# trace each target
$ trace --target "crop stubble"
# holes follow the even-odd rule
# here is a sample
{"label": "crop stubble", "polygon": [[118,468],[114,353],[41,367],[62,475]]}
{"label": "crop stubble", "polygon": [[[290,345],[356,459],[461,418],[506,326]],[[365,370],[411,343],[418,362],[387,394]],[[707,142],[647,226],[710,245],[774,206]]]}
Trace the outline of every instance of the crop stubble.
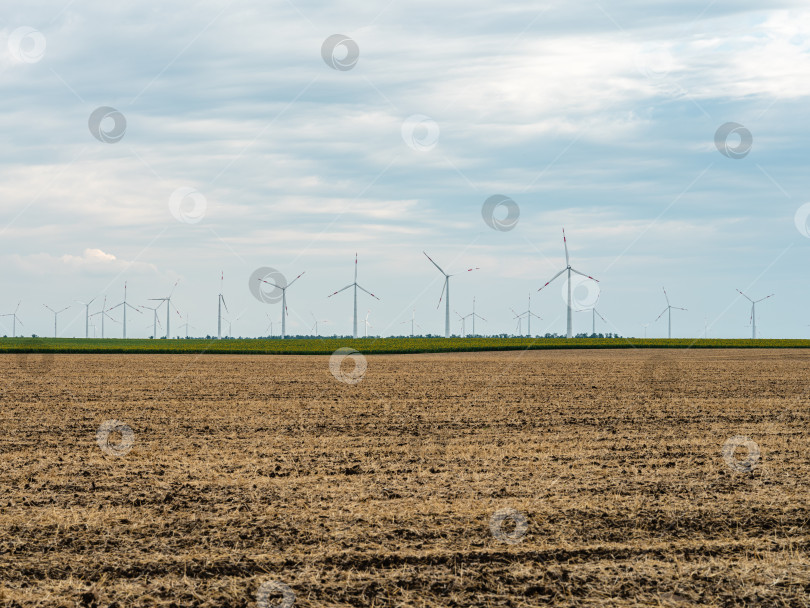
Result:
{"label": "crop stubble", "polygon": [[[726,605],[809,605],[808,514],[810,355],[798,350],[732,350],[724,351],[550,351],[369,356],[366,376],[355,386],[336,381],[324,356],[0,355],[0,417],[0,604],[7,606],[253,606],[260,583],[277,579],[294,589],[296,606],[345,606]],[[133,449],[123,457],[106,456],[96,443],[97,427],[110,418],[128,424],[136,435]],[[741,434],[758,443],[762,456],[751,474],[734,472],[720,455],[724,441]],[[528,519],[528,533],[515,545],[498,541],[490,530],[490,516],[503,507],[516,509]]]}

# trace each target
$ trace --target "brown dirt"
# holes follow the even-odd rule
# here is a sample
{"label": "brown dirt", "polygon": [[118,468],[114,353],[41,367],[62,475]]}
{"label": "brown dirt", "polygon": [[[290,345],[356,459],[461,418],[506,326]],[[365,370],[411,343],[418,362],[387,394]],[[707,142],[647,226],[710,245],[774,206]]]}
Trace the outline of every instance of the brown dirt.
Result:
{"label": "brown dirt", "polygon": [[[0,355],[0,606],[256,606],[256,592],[264,581],[281,581],[295,592],[295,606],[693,606],[810,606],[810,446],[810,351],[733,350],[725,351],[552,351],[386,356],[369,356],[366,376],[356,385],[341,383],[330,374],[328,356]],[[135,435],[132,450],[122,456],[107,455],[96,442],[97,428],[111,418],[128,425]],[[721,454],[724,441],[745,435],[757,443],[761,455],[751,472],[738,472]],[[502,542],[489,529],[492,514],[509,507],[523,514],[529,528],[517,543]]]}

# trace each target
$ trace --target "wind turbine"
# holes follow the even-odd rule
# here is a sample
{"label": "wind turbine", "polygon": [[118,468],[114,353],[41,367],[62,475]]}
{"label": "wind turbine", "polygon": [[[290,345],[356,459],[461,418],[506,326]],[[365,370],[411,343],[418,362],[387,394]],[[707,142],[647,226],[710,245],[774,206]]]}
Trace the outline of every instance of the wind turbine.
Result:
{"label": "wind turbine", "polygon": [[[142,314],[140,310],[136,307],[132,305],[127,302],[127,285],[125,281],[124,288],[124,301],[114,306],[109,309],[110,311],[115,309],[119,307],[123,307],[123,339],[127,338],[126,330],[127,330],[126,312],[128,307],[134,310],[139,314]],[[103,334],[103,322],[102,324],[102,336]]]}
{"label": "wind turbine", "polygon": [[265,334],[269,328],[270,331],[270,337],[274,336],[273,335],[273,322],[272,318],[269,313],[266,313],[266,316],[269,322],[269,323],[266,329],[265,330]]}
{"label": "wind turbine", "polygon": [[18,304],[13,313],[7,313],[0,316],[0,317],[11,316],[13,317],[13,333],[12,337],[16,337],[16,325],[18,321],[22,327],[22,324],[17,315],[17,312],[21,303],[21,299]]}
{"label": "wind turbine", "polygon": [[[151,301],[158,301],[165,302],[167,307],[166,320],[167,320],[166,337],[168,340],[170,337],[170,313],[172,305],[171,300],[174,290],[179,282],[179,279],[174,285],[168,297],[162,298],[150,298]],[[175,305],[175,309],[178,315],[182,318],[182,316]],[[158,308],[161,306],[159,303]]]}
{"label": "wind turbine", "polygon": [[462,319],[462,337],[464,337],[465,331],[465,321],[468,317],[472,317],[472,335],[475,336],[475,319],[478,318],[486,322],[486,320],[475,312],[475,298],[473,298],[473,311],[467,315],[461,316],[457,311],[456,314]]}
{"label": "wind turbine", "polygon": [[659,320],[664,313],[668,313],[668,338],[671,339],[671,310],[676,309],[685,311],[688,309],[677,307],[671,306],[666,290],[662,287],[667,302],[667,306],[661,314],[657,317],[655,321]]}
{"label": "wind turbine", "polygon": [[58,311],[56,311],[50,307],[46,305],[42,304],[44,306],[54,313],[54,338],[58,337],[57,336],[57,322],[58,314],[59,314],[70,308],[70,306],[68,306]]}
{"label": "wind turbine", "polygon": [[570,264],[569,254],[564,229],[563,230],[563,235],[566,260],[566,267],[558,273],[537,291],[542,290],[562,274],[567,272],[567,338],[573,338],[572,325],[572,293],[571,272],[575,273],[592,280],[598,282],[598,280],[577,270],[572,268]]}
{"label": "wind turbine", "polygon": [[409,321],[404,321],[399,324],[405,324],[410,322],[411,326],[411,337],[414,337],[414,327],[419,327],[421,331],[423,329],[420,325],[415,323],[415,307],[412,312],[412,319]]}
{"label": "wind turbine", "polygon": [[522,327],[522,318],[524,315],[527,317],[528,327],[528,334],[531,338],[531,317],[533,316],[539,320],[541,320],[541,317],[531,311],[531,292],[528,298],[528,309],[522,313],[518,313],[512,309],[511,309],[515,316],[518,320],[518,331],[520,334]]}
{"label": "wind turbine", "polygon": [[101,315],[101,338],[104,339],[105,337],[104,323],[105,317],[109,318],[115,322],[115,321],[108,313],[109,309],[106,309],[106,296],[104,296],[102,307],[100,311],[95,313],[91,316]]}
{"label": "wind turbine", "polygon": [[[592,313],[592,335],[596,335],[595,328],[595,321],[597,315],[603,322],[607,322],[605,318],[600,314],[594,306],[590,310]],[[576,312],[584,312],[588,311],[588,309],[583,309]]]}
{"label": "wind turbine", "polygon": [[368,310],[364,321],[365,331],[365,338],[368,338],[368,328],[372,326],[368,320],[368,318],[370,314],[370,310]]}
{"label": "wind turbine", "polygon": [[459,314],[456,310],[455,312],[459,318],[461,322],[461,338],[465,337],[466,331],[466,318],[470,316],[470,315],[463,316]]}
{"label": "wind turbine", "polygon": [[265,280],[261,278],[257,279],[261,282],[266,283],[282,290],[282,329],[281,338],[284,339],[286,335],[286,317],[288,314],[286,302],[286,290],[306,272],[302,272],[289,283],[283,286],[277,284],[273,282]]}
{"label": "wind turbine", "polygon": [[[455,275],[448,274],[425,252],[423,251],[424,254],[431,263],[444,275],[445,279],[443,288],[437,308],[440,306],[442,298],[443,298],[446,291],[446,311],[445,334],[446,339],[450,337],[450,301],[449,294],[450,290],[449,285],[449,278]],[[468,268],[467,271],[468,272],[480,269],[476,267],[474,268]]]}
{"label": "wind turbine", "polygon": [[142,306],[140,307],[153,311],[153,330],[152,337],[157,338],[156,330],[159,324],[162,330],[162,325],[159,321],[157,312],[160,307],[160,305],[154,307]]}
{"label": "wind turbine", "polygon": [[[314,329],[316,337],[317,336],[319,336],[318,327],[318,323],[319,323],[318,319],[313,315],[315,314],[311,312],[311,315],[313,319],[314,323],[312,327],[312,329]],[[331,321],[325,320],[321,320],[320,323],[328,323]]]}
{"label": "wind turbine", "polygon": [[646,324],[642,324],[642,326],[644,329],[644,339],[648,338],[647,337],[647,328],[650,324],[648,323]]}
{"label": "wind turbine", "polygon": [[752,324],[752,339],[757,339],[756,324],[756,316],[755,307],[756,303],[758,303],[771,297],[776,294],[770,294],[770,295],[755,301],[753,300],[737,288],[738,292],[751,302],[751,315],[750,320]]}
{"label": "wind turbine", "polygon": [[186,322],[180,326],[182,328],[180,329],[185,328],[186,338],[190,338],[189,337],[188,331],[189,327],[196,328],[188,322],[189,317],[188,314],[185,318]]}
{"label": "wind turbine", "polygon": [[381,300],[377,296],[357,284],[357,272],[358,262],[356,253],[354,277],[354,282],[339,290],[327,296],[331,297],[351,287],[354,287],[354,305],[353,328],[353,338],[357,339],[358,335],[357,328],[357,290],[358,288],[378,300]]}
{"label": "wind turbine", "polygon": [[89,307],[96,298],[93,298],[87,303],[77,300],[76,301],[86,307],[86,332],[85,339],[89,338],[89,319],[90,315],[89,312]]}
{"label": "wind turbine", "polygon": [[233,338],[232,333],[232,322],[235,322],[241,319],[241,315],[232,320],[228,320],[226,319],[228,323],[228,336],[229,338]]}
{"label": "wind turbine", "polygon": [[224,271],[221,271],[221,279],[220,292],[218,296],[218,333],[217,338],[221,340],[221,328],[222,316],[221,312],[224,305],[226,312],[229,312],[225,303],[224,296],[222,292],[222,286],[224,279]]}

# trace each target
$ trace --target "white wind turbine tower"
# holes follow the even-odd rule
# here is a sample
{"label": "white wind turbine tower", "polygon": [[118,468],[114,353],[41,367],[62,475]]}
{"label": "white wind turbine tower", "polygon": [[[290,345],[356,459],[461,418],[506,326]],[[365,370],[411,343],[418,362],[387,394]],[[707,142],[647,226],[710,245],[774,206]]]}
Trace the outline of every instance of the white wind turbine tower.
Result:
{"label": "white wind turbine tower", "polygon": [[646,324],[642,324],[642,326],[644,329],[644,339],[648,338],[647,337],[647,328],[650,324],[648,323]]}
{"label": "white wind turbine tower", "polygon": [[365,338],[368,338],[368,329],[369,327],[373,327],[368,320],[368,318],[370,314],[370,310],[368,310],[364,321],[365,331]]}
{"label": "white wind turbine tower", "polygon": [[357,290],[358,288],[378,300],[381,299],[361,286],[357,282],[357,272],[358,262],[356,253],[354,277],[354,282],[339,290],[327,296],[331,297],[351,287],[354,287],[354,304],[353,327],[353,338],[357,339],[358,335],[357,326]]}
{"label": "white wind turbine tower", "polygon": [[573,338],[572,325],[572,293],[571,272],[575,273],[592,280],[598,282],[598,280],[577,270],[572,268],[570,264],[569,254],[564,229],[563,230],[563,235],[566,260],[566,267],[558,273],[544,285],[538,289],[539,292],[564,273],[567,273],[567,338]]}
{"label": "white wind turbine tower", "polygon": [[[170,337],[170,314],[172,305],[171,302],[171,298],[176,287],[179,282],[179,279],[174,285],[170,293],[167,297],[163,298],[150,298],[151,301],[158,301],[165,302],[167,307],[166,317],[167,323],[166,334],[166,338],[169,339]],[[175,309],[178,315],[182,318],[182,316],[175,305]],[[159,304],[158,307],[159,308],[162,304]]]}
{"label": "white wind turbine tower", "polygon": [[265,330],[266,334],[269,328],[270,332],[269,336],[272,337],[273,335],[273,322],[272,318],[269,313],[265,313],[269,323]]}
{"label": "white wind turbine tower", "polygon": [[50,307],[46,305],[43,304],[47,309],[54,313],[54,338],[58,337],[57,336],[57,322],[58,314],[59,314],[65,311],[71,307],[69,306],[68,306],[58,311],[56,311]]}
{"label": "white wind turbine tower", "polygon": [[286,290],[300,278],[306,272],[302,272],[289,283],[283,286],[270,281],[265,280],[261,278],[258,279],[259,281],[273,286],[282,290],[282,328],[281,337],[283,340],[286,336],[286,317],[288,314],[286,302]]}
{"label": "white wind turbine tower", "polygon": [[655,321],[659,320],[664,313],[668,313],[668,338],[671,339],[671,310],[674,309],[686,311],[688,309],[677,307],[675,307],[670,304],[666,290],[662,287],[667,302],[667,306],[661,314],[657,317]]}
{"label": "white wind turbine tower", "polygon": [[313,312],[311,310],[311,315],[313,319],[314,323],[311,329],[313,329],[315,333],[315,336],[319,337],[318,324],[321,323],[326,324],[330,323],[330,321],[325,319],[319,321],[315,316]]}
{"label": "white wind turbine tower", "polygon": [[235,322],[239,321],[241,319],[241,315],[235,318],[236,319],[230,320],[226,319],[228,323],[228,336],[229,338],[233,338],[232,333],[232,323]]}
{"label": "white wind turbine tower", "polygon": [[155,340],[157,337],[156,331],[159,324],[162,330],[162,325],[159,321],[157,312],[160,307],[160,305],[154,307],[144,306],[140,307],[145,309],[153,311],[153,329],[152,336]]}
{"label": "white wind turbine tower", "polygon": [[751,315],[750,320],[752,324],[752,339],[757,339],[756,324],[756,310],[755,308],[756,304],[771,297],[776,294],[770,294],[770,295],[755,301],[753,300],[737,288],[738,292],[751,302]]}
{"label": "white wind turbine tower", "polygon": [[579,310],[576,312],[586,312],[589,310],[592,312],[592,335],[596,335],[595,326],[595,320],[597,315],[603,322],[607,322],[605,318],[600,314],[594,306],[590,309],[585,309]]}
{"label": "white wind turbine tower", "polygon": [[89,311],[89,307],[96,298],[93,298],[87,303],[77,300],[76,301],[86,307],[86,311],[85,328],[86,329],[85,336],[86,339],[89,338],[89,318],[90,316]]}
{"label": "white wind turbine tower", "polygon": [[531,311],[531,294],[529,294],[528,301],[528,306],[527,310],[522,313],[518,313],[512,309],[511,309],[514,314],[516,319],[518,319],[518,332],[520,335],[522,328],[522,317],[525,316],[527,317],[528,327],[528,334],[531,338],[531,317],[533,316],[539,320],[542,320],[540,316],[536,314]]}
{"label": "white wind turbine tower", "polygon": [[23,326],[22,322],[18,318],[17,312],[21,303],[21,299],[18,304],[13,313],[7,313],[0,316],[0,317],[13,316],[13,326],[12,337],[16,337],[16,324],[19,322],[21,326]]}
{"label": "white wind turbine tower", "polygon": [[229,312],[225,303],[222,286],[224,279],[224,270],[221,274],[221,279],[220,292],[218,296],[218,322],[217,329],[218,327],[217,338],[221,340],[222,309],[224,305],[226,312]]}
{"label": "white wind turbine tower", "polygon": [[104,322],[105,318],[109,318],[115,322],[115,321],[108,313],[110,309],[106,309],[106,296],[104,296],[102,307],[100,311],[90,315],[92,317],[97,315],[101,315],[101,338],[104,339],[105,337],[105,326]]}
{"label": "white wind turbine tower", "polygon": [[465,332],[466,326],[465,322],[467,318],[472,318],[472,336],[476,335],[475,332],[475,319],[478,318],[486,322],[486,320],[475,312],[475,298],[473,298],[473,312],[470,313],[464,316],[460,315],[457,311],[456,313],[460,318],[462,322],[462,337],[465,337],[466,331]]}
{"label": "white wind turbine tower", "polygon": [[423,329],[420,325],[415,323],[415,307],[412,312],[412,319],[409,321],[404,321],[399,324],[403,324],[410,323],[411,327],[411,337],[414,337],[415,333],[414,332],[414,327],[419,327],[419,329],[423,331]]}
{"label": "white wind turbine tower", "polygon": [[[450,297],[449,278],[455,275],[448,274],[425,252],[423,251],[424,254],[431,263],[444,275],[445,279],[443,288],[437,308],[440,306],[442,298],[446,295],[445,335],[446,339],[450,337]],[[468,272],[480,269],[476,267],[474,268],[468,268],[467,271]]]}
{"label": "white wind turbine tower", "polygon": [[[126,315],[128,307],[132,309],[139,314],[142,314],[140,310],[136,307],[132,305],[127,302],[127,285],[125,281],[124,288],[124,300],[120,303],[114,306],[109,309],[111,311],[119,307],[123,307],[123,339],[127,339],[127,322]],[[101,327],[103,328],[103,322]],[[103,334],[103,329],[102,330],[102,336]]]}
{"label": "white wind turbine tower", "polygon": [[188,331],[189,327],[195,328],[196,330],[196,326],[190,325],[189,320],[190,316],[188,314],[185,318],[186,322],[180,326],[182,330],[184,327],[185,329],[185,337],[189,339],[189,335]]}

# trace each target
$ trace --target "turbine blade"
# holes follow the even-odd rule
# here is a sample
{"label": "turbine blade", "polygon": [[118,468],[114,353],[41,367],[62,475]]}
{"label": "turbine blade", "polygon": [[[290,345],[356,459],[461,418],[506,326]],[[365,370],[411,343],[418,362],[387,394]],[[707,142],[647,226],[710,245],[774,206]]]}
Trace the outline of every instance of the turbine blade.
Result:
{"label": "turbine blade", "polygon": [[305,272],[303,272],[300,274],[287,285],[287,287],[291,286],[294,282],[298,280]]}
{"label": "turbine blade", "polygon": [[564,242],[566,261],[566,266],[570,266],[569,257],[569,253],[567,245],[567,240],[565,235],[564,228],[562,229]]}
{"label": "turbine blade", "polygon": [[358,284],[357,287],[361,290],[370,295],[376,299],[380,300],[381,299],[369,291],[365,289]]}
{"label": "turbine blade", "polygon": [[662,289],[664,293],[668,306],[670,305],[670,301],[669,301],[667,293],[664,287],[662,287]]}
{"label": "turbine blade", "polygon": [[606,320],[598,311],[594,309],[595,314],[601,319],[605,322],[606,322]]}
{"label": "turbine blade", "polygon": [[350,284],[345,287],[335,292],[326,297],[331,297],[353,286],[355,284]]}
{"label": "turbine blade", "polygon": [[656,321],[660,319],[663,315],[664,314],[668,311],[670,307],[668,305],[668,307],[664,309],[664,311],[654,320]]}
{"label": "turbine blade", "polygon": [[774,296],[776,294],[771,294],[767,296],[756,301],[756,303],[763,301],[769,298]]}
{"label": "turbine blade", "polygon": [[741,291],[742,290],[736,289],[740,294],[751,302],[753,302],[753,300]]}
{"label": "turbine blade", "polygon": [[282,287],[273,282],[269,281],[259,278],[258,280],[261,282],[263,282],[271,285],[277,288],[282,289],[286,289],[286,287]]}
{"label": "turbine blade", "polygon": [[581,272],[571,267],[571,271],[594,281],[599,282],[598,280],[591,276]]}
{"label": "turbine blade", "polygon": [[448,276],[446,272],[433,260],[430,257],[427,253],[423,251],[423,253],[432,264],[441,272],[446,276]]}
{"label": "turbine blade", "polygon": [[443,287],[438,304],[437,305],[437,310],[441,304],[446,287],[447,287],[448,278],[446,275],[446,279],[443,285]]}
{"label": "turbine blade", "polygon": [[568,269],[566,268],[565,268],[558,273],[553,277],[545,284],[540,288],[537,290],[539,291],[543,289],[547,286],[566,271]]}

